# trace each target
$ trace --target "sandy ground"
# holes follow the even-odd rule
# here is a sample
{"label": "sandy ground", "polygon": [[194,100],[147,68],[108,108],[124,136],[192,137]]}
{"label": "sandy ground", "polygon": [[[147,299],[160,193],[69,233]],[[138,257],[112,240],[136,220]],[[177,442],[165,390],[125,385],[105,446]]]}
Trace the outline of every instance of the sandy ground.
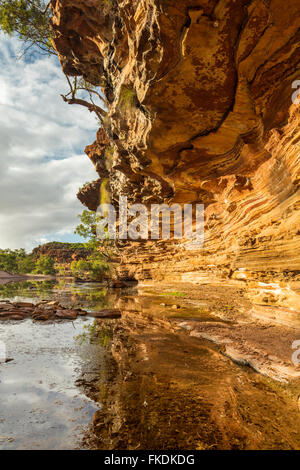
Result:
{"label": "sandy ground", "polygon": [[9,273],[4,271],[0,271],[0,285],[7,284],[5,283],[12,282],[20,282],[24,280],[26,280],[26,276],[22,276]]}
{"label": "sandy ground", "polygon": [[36,275],[24,275],[12,274],[4,271],[0,271],[0,285],[2,285],[11,282],[23,282],[33,280],[48,280],[55,279],[55,277],[54,276]]}

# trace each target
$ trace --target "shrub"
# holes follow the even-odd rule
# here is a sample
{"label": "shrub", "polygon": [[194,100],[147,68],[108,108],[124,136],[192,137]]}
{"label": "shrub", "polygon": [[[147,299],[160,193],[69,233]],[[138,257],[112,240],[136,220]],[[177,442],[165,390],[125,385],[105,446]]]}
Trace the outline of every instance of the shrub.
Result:
{"label": "shrub", "polygon": [[88,273],[90,268],[90,264],[88,261],[84,260],[81,260],[77,261],[73,261],[71,264],[71,270],[74,276],[77,278],[82,279],[80,278],[85,278]]}
{"label": "shrub", "polygon": [[26,256],[26,257],[19,260],[18,263],[18,272],[26,274],[31,273],[34,271],[36,265],[34,259],[30,256]]}
{"label": "shrub", "polygon": [[0,270],[2,270],[14,273],[27,273],[34,269],[35,264],[30,255],[27,255],[24,249],[11,250],[9,249],[0,250]]}
{"label": "shrub", "polygon": [[88,277],[95,281],[102,280],[104,275],[109,269],[109,265],[105,262],[100,259],[95,258],[94,256],[91,256],[86,260],[73,261],[71,264],[71,269],[73,274],[78,278],[84,278]]}
{"label": "shrub", "polygon": [[93,260],[95,261],[91,261],[90,274],[90,275],[93,280],[100,280],[102,279],[104,274],[109,271],[109,265],[106,263],[100,260]]}
{"label": "shrub", "polygon": [[36,274],[40,274],[47,275],[55,274],[54,261],[55,260],[51,258],[46,255],[42,255],[36,262],[36,266],[33,272]]}

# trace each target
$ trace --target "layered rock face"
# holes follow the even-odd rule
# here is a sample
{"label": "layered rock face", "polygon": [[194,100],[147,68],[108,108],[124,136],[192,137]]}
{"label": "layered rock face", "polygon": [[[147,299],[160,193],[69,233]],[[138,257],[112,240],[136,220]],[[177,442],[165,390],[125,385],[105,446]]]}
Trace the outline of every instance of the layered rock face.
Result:
{"label": "layered rock face", "polygon": [[101,88],[107,100],[107,115],[104,119],[104,130],[99,131],[95,144],[86,150],[101,178],[79,194],[79,199],[93,211],[101,200],[101,184],[109,179],[112,200],[117,202],[119,195],[126,195],[130,203],[203,203],[205,207],[205,242],[203,248],[195,252],[186,250],[184,241],[123,242],[123,258],[119,274],[125,278],[183,280],[197,280],[205,273],[232,278],[289,281],[299,279],[300,267],[299,191],[300,181],[300,150],[299,105],[291,103],[296,80],[300,78],[300,3],[296,0],[190,0],[52,0],[54,41],[64,72],[72,76],[83,76],[86,81]]}
{"label": "layered rock face", "polygon": [[85,259],[90,253],[90,251],[80,244],[73,244],[58,242],[50,242],[33,249],[32,253],[37,260],[41,256],[45,255],[49,257],[54,259],[56,263],[70,263],[74,260]]}

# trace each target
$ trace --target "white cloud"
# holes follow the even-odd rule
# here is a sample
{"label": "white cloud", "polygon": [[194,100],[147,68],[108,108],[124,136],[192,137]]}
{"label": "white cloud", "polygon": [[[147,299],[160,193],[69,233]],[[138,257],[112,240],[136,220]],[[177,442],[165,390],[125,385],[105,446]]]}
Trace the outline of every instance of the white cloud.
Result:
{"label": "white cloud", "polygon": [[81,212],[82,206],[76,198],[76,191],[84,182],[98,178],[91,163],[83,153],[84,147],[94,141],[97,127],[96,119],[82,107],[66,105],[59,95],[67,90],[65,78],[55,58],[41,56],[31,63],[27,63],[24,59],[18,60],[14,57],[19,51],[20,46],[18,41],[0,34],[0,60],[2,64],[0,71],[0,248],[8,248],[24,247],[29,249],[43,240],[52,240],[60,237],[73,239],[72,234],[77,221],[77,214]]}

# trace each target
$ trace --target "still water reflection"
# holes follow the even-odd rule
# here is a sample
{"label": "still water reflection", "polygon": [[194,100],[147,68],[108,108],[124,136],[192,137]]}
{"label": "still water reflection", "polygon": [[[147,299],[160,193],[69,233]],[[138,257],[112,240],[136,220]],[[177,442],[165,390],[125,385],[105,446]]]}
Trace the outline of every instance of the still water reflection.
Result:
{"label": "still water reflection", "polygon": [[[86,428],[90,423],[96,410],[101,408],[101,403],[97,403],[88,398],[78,386],[84,370],[85,377],[92,381],[97,381],[106,349],[97,342],[79,340],[88,337],[86,333],[92,329],[93,319],[80,318],[73,322],[49,323],[34,323],[30,320],[0,323],[0,340],[6,344],[8,358],[13,360],[0,365],[0,449],[72,449],[81,447],[81,439]],[[35,282],[13,283],[0,286],[0,299],[21,300],[36,302],[42,299],[54,299],[67,306],[81,306],[87,309],[94,310],[110,306],[114,300],[108,294],[107,290],[97,284],[82,285],[51,282]]]}

